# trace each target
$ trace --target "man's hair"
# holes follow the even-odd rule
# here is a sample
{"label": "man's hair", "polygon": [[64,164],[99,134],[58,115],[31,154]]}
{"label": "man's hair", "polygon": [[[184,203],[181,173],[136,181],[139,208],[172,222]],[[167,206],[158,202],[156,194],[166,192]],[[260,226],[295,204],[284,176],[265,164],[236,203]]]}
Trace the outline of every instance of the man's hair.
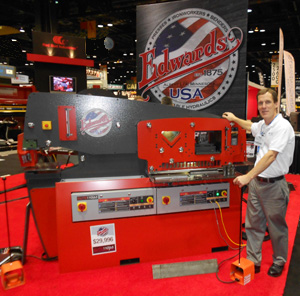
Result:
{"label": "man's hair", "polygon": [[270,88],[263,88],[265,89],[261,89],[257,94],[257,99],[258,101],[258,97],[261,95],[265,95],[263,94],[270,93],[272,96],[274,104],[275,103],[279,102],[278,101],[278,96],[276,91]]}
{"label": "man's hair", "polygon": [[172,98],[171,98],[167,96],[166,96],[162,98],[161,103],[162,104],[169,105],[173,105],[173,103]]}

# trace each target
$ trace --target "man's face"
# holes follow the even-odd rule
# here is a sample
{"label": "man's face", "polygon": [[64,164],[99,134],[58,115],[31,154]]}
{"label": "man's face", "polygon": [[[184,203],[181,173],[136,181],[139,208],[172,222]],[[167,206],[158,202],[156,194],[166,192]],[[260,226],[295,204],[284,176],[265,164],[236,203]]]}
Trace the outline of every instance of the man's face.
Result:
{"label": "man's face", "polygon": [[266,124],[268,124],[273,120],[277,113],[278,103],[274,103],[273,98],[271,94],[267,92],[267,93],[258,96],[258,109],[261,117],[265,120]]}

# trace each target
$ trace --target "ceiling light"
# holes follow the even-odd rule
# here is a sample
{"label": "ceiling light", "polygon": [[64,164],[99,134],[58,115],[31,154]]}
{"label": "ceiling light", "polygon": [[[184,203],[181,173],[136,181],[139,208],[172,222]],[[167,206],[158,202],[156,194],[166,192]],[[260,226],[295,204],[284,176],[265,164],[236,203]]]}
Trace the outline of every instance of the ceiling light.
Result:
{"label": "ceiling light", "polygon": [[14,39],[11,39],[11,41],[16,42],[18,40]]}
{"label": "ceiling light", "polygon": [[108,27],[112,27],[114,25],[110,23],[107,24]]}
{"label": "ceiling light", "polygon": [[125,56],[127,56],[127,53],[122,54]]}
{"label": "ceiling light", "polygon": [[259,33],[260,32],[265,32],[265,29],[260,29]]}
{"label": "ceiling light", "polygon": [[248,8],[250,9],[247,9],[247,12],[250,13],[252,12],[252,9]]}
{"label": "ceiling light", "polygon": [[259,30],[257,26],[254,30],[256,32],[260,31]]}
{"label": "ceiling light", "polygon": [[250,34],[255,32],[251,29],[251,30],[248,31],[249,34],[250,32]]}
{"label": "ceiling light", "polygon": [[99,28],[103,28],[105,26],[101,24],[98,25]]}
{"label": "ceiling light", "polygon": [[266,46],[266,43],[262,43],[261,46]]}
{"label": "ceiling light", "polygon": [[22,27],[19,31],[22,33],[26,32],[25,31]]}

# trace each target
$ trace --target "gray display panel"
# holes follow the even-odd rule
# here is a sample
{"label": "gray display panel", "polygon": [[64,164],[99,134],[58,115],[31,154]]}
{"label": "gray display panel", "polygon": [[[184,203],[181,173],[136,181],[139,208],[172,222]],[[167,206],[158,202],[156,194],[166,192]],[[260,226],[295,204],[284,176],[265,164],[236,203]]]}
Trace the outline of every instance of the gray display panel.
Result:
{"label": "gray display panel", "polygon": [[229,207],[230,197],[229,183],[215,183],[211,184],[205,184],[188,186],[184,186],[164,188],[157,188],[157,214],[162,214],[180,212],[200,210],[219,208],[215,202],[216,201],[219,203],[220,207]]}
{"label": "gray display panel", "polygon": [[156,188],[142,188],[140,189],[134,189],[116,190],[104,191],[82,192],[75,192],[71,194],[72,206],[72,222],[107,219],[126,217],[130,217],[156,214]]}

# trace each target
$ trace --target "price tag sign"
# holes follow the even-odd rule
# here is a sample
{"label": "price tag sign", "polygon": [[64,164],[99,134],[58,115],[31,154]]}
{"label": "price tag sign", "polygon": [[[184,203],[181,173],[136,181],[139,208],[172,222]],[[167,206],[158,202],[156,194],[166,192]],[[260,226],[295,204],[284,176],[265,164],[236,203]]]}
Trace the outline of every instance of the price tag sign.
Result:
{"label": "price tag sign", "polygon": [[108,224],[104,225],[90,226],[91,239],[92,255],[96,255],[109,253],[116,252],[116,242],[115,229],[115,225],[113,224]]}

